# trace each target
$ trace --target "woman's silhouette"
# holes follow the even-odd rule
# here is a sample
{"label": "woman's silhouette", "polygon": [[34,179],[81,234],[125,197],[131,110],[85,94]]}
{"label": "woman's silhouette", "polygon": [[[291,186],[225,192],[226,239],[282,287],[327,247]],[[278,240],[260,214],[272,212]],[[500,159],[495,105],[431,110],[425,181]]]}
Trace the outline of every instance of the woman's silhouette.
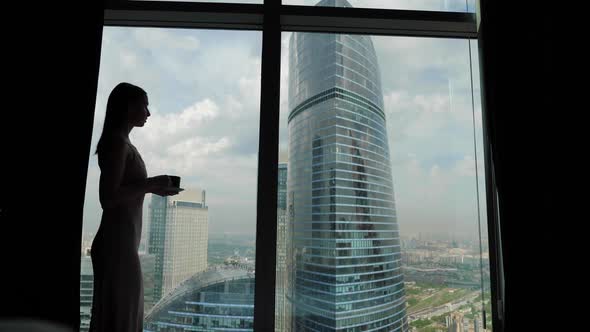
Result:
{"label": "woman's silhouette", "polygon": [[108,99],[103,131],[97,146],[98,163],[101,171],[99,186],[99,197],[103,212],[100,226],[91,246],[91,255],[94,272],[94,288],[90,332],[139,332],[143,330],[143,283],[138,251],[141,234],[143,202],[146,193],[153,193],[163,196],[179,194],[177,189],[171,189],[172,185],[169,177],[165,175],[147,177],[145,165],[138,151],[129,140],[129,134],[134,127],[142,127],[150,115],[148,108],[148,99],[145,90],[128,83],[121,83],[113,89]]}

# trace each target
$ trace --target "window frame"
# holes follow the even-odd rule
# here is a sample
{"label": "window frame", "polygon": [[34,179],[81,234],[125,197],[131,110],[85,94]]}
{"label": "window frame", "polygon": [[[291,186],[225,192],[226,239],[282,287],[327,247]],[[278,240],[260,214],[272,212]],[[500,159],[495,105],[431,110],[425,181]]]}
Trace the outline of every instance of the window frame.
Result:
{"label": "window frame", "polygon": [[[280,0],[267,0],[260,4],[119,0],[104,0],[104,26],[148,27],[204,29],[249,30],[262,31],[262,50],[258,171],[257,185],[256,264],[254,322],[254,331],[274,331],[275,315],[275,306],[277,215],[279,127],[281,42],[281,32],[294,31],[377,35],[452,38],[474,40],[479,38],[480,18],[480,1],[476,0],[476,13],[465,13],[365,8],[341,8],[292,5],[283,5]],[[485,96],[482,88],[482,118],[486,193],[487,219],[491,282],[492,316],[494,330],[502,332],[504,282],[499,222],[498,197],[493,165],[493,149],[489,135],[490,130],[484,101]]]}

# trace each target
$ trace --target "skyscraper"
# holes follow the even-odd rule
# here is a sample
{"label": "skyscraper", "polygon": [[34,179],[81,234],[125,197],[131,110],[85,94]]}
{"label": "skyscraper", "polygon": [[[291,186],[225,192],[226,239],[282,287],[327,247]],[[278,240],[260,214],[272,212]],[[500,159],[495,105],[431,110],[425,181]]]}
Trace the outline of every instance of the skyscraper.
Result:
{"label": "skyscraper", "polygon": [[[288,265],[290,269],[288,297],[292,303],[293,331],[407,331],[405,294],[401,266],[400,245],[394,198],[386,123],[378,62],[370,36],[311,33],[292,33],[289,45],[289,143],[288,202],[289,224]],[[346,0],[322,0],[318,5],[326,6],[351,7]]]}
{"label": "skyscraper", "polygon": [[156,300],[173,290],[176,286],[193,275],[207,268],[208,228],[208,209],[205,199],[205,191],[187,190],[175,196],[164,197],[153,195],[149,209],[150,213],[149,238],[148,253],[155,255],[155,274],[153,292]]}

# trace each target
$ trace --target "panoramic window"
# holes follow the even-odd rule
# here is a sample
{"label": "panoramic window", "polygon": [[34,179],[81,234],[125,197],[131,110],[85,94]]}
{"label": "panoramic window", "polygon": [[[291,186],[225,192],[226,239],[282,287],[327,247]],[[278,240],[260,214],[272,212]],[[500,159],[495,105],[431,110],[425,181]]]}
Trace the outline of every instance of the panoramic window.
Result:
{"label": "panoramic window", "polygon": [[277,225],[276,331],[330,330],[370,331],[483,331],[483,310],[490,314],[488,246],[483,232],[487,227],[485,214],[480,100],[472,82],[476,45],[474,40],[287,32],[282,35],[281,110],[279,180],[279,198]]}
{"label": "panoramic window", "polygon": [[150,115],[144,127],[133,129],[129,136],[144,161],[149,176],[164,174],[181,176],[180,187],[186,189],[177,195],[165,197],[147,193],[144,203],[139,252],[144,284],[144,329],[154,331],[183,326],[187,329],[213,327],[253,329],[256,198],[260,101],[261,32],[247,31],[202,30],[106,27],[103,33],[102,53],[84,213],[81,283],[81,331],[87,331],[91,315],[93,269],[90,255],[91,243],[99,228],[102,213],[98,193],[100,171],[94,151],[102,130],[107,100],[110,92],[119,82],[128,82],[142,87],[148,94]]}
{"label": "panoramic window", "polygon": [[[439,38],[310,32],[281,31],[280,87],[278,163],[262,160],[260,165],[278,168],[276,237],[275,331],[492,331],[491,290],[481,101],[477,39],[437,37]],[[179,175],[183,192],[166,198],[152,193],[145,196],[138,252],[143,277],[144,331],[254,331],[255,257],[270,249],[266,237],[256,243],[258,184],[268,184],[269,177],[258,178],[259,152],[271,142],[259,142],[259,132],[271,131],[261,116],[260,98],[273,105],[260,89],[262,71],[262,31],[205,29],[105,27],[104,32],[84,212],[80,290],[81,332],[89,329],[94,291],[91,249],[102,219],[98,191],[100,171],[95,151],[102,129],[109,94],[120,81],[141,86],[148,93],[150,114],[144,127],[132,129],[130,140],[145,162],[148,176]],[[476,0],[282,0],[283,5],[294,5],[474,13]],[[264,0],[184,0],[179,2],[243,3],[262,4]],[[183,21],[152,22],[148,24],[183,25]],[[272,227],[273,218],[257,226]],[[259,275],[259,286],[267,280]],[[264,268],[266,256],[258,261]]]}

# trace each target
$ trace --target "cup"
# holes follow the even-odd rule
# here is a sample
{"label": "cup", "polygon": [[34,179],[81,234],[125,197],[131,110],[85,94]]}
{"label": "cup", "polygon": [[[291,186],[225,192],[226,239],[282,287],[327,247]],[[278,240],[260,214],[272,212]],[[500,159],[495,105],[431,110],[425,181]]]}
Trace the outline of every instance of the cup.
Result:
{"label": "cup", "polygon": [[178,176],[169,175],[169,177],[171,180],[172,186],[179,189],[180,185],[181,178]]}

